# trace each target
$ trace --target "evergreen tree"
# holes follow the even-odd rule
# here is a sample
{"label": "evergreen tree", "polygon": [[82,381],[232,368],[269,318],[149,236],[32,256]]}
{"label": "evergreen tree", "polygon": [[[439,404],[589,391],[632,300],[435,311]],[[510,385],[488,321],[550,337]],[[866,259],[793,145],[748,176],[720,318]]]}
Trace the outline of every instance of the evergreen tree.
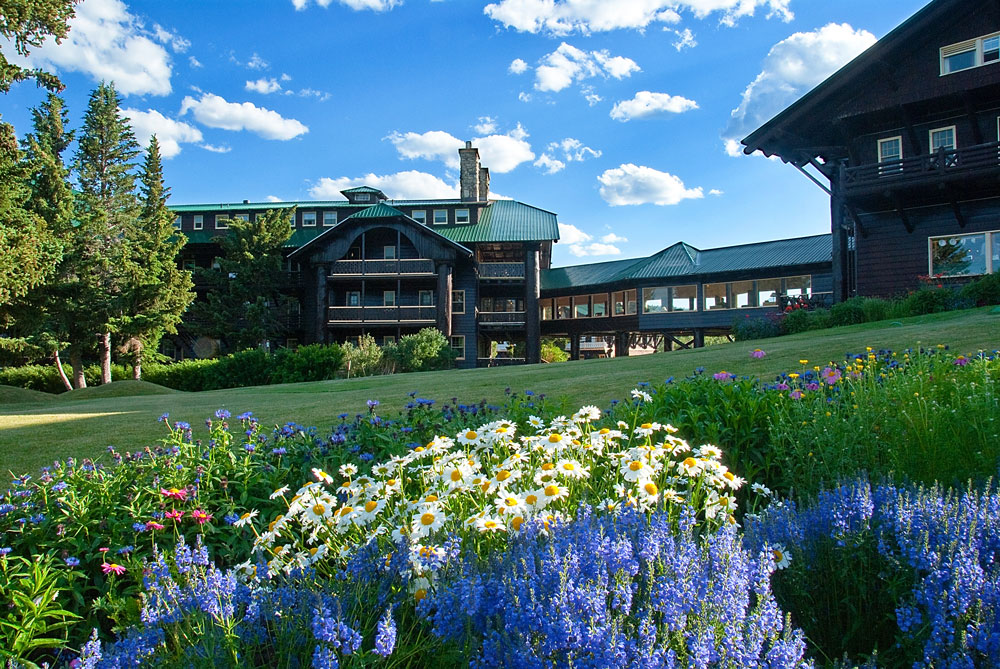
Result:
{"label": "evergreen tree", "polygon": [[83,229],[81,251],[83,275],[88,284],[87,299],[91,306],[86,321],[98,339],[98,351],[102,372],[102,384],[111,382],[111,334],[114,324],[122,322],[126,301],[123,296],[130,278],[135,276],[134,258],[128,243],[139,214],[135,192],[134,160],[140,151],[130,126],[119,112],[120,101],[113,84],[103,83],[91,94],[79,139],[75,165],[80,194],[77,198],[76,217]]}
{"label": "evergreen tree", "polygon": [[[26,57],[33,48],[41,46],[44,40],[51,35],[58,41],[67,36],[69,29],[68,22],[74,15],[74,7],[76,0],[3,0],[0,4],[0,35],[5,38],[16,53]],[[7,93],[12,83],[34,78],[40,85],[52,90],[62,89],[62,85],[55,75],[38,70],[29,70],[10,63],[4,53],[0,50],[0,92]]]}
{"label": "evergreen tree", "polygon": [[228,234],[220,239],[223,255],[219,260],[219,270],[199,270],[202,281],[210,286],[206,300],[195,304],[193,308],[193,327],[201,333],[221,340],[228,350],[259,346],[285,332],[284,322],[292,302],[280,291],[285,279],[282,248],[291,235],[288,209],[269,210],[252,221],[230,220]]}
{"label": "evergreen tree", "polygon": [[141,208],[137,223],[128,240],[131,259],[127,266],[131,271],[124,297],[124,312],[114,325],[123,349],[132,361],[134,379],[140,379],[144,351],[156,348],[165,333],[174,333],[182,315],[194,299],[193,286],[190,273],[178,267],[178,254],[187,239],[173,229],[174,216],[166,204],[170,191],[164,184],[158,140],[154,135],[151,139],[140,174],[140,194]]}

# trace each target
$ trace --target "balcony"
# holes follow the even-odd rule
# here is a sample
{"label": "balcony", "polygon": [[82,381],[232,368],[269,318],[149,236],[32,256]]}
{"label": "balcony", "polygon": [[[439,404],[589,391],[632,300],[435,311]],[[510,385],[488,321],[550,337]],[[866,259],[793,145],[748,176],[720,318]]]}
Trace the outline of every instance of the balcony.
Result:
{"label": "balcony", "polygon": [[432,325],[436,323],[437,313],[437,306],[366,306],[364,307],[328,307],[328,325],[381,324],[399,323],[412,324],[425,324]]}
{"label": "balcony", "polygon": [[524,326],[526,321],[526,311],[513,311],[495,312],[479,311],[477,315],[478,323],[482,326],[501,326],[505,327],[514,326]]}
{"label": "balcony", "polygon": [[395,276],[399,275],[412,277],[419,276],[436,276],[433,261],[428,259],[367,259],[363,260],[340,260],[331,264],[329,274],[330,278],[363,277],[376,277]]}
{"label": "balcony", "polygon": [[524,280],[525,276],[525,263],[521,262],[482,262],[478,264],[478,271],[480,279],[499,280],[511,280],[513,281]]}
{"label": "balcony", "polygon": [[847,197],[862,197],[922,188],[930,184],[942,184],[950,182],[970,182],[978,178],[990,178],[995,189],[995,177],[1000,175],[1000,141],[949,150],[940,150],[934,153],[848,168],[844,168],[842,175],[842,190]]}

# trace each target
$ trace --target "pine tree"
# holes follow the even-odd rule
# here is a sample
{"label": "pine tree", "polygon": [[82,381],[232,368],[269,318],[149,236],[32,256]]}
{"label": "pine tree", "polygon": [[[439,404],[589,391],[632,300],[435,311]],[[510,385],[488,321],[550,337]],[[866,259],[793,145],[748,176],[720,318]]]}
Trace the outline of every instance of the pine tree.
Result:
{"label": "pine tree", "polygon": [[[14,51],[23,56],[29,55],[31,49],[41,46],[45,39],[51,34],[58,41],[66,37],[69,30],[68,21],[74,17],[74,6],[77,0],[3,0],[0,4],[0,36],[7,38],[7,48],[13,47]],[[7,93],[12,83],[34,78],[40,85],[52,90],[62,89],[62,85],[56,76],[39,70],[27,70],[9,62],[0,50],[0,92]]]}
{"label": "pine tree", "polygon": [[89,287],[87,298],[91,307],[87,321],[98,340],[98,351],[102,373],[102,384],[111,382],[111,334],[113,325],[120,322],[125,311],[124,294],[129,278],[135,275],[134,261],[127,242],[139,214],[135,192],[134,160],[140,152],[132,130],[119,111],[120,101],[112,83],[103,83],[91,94],[81,130],[75,165],[80,194],[77,198],[76,217],[83,229],[82,264]]}
{"label": "pine tree", "polygon": [[219,260],[219,270],[199,270],[202,281],[210,286],[206,300],[193,305],[192,326],[201,333],[220,339],[227,349],[235,350],[262,345],[285,331],[284,321],[291,301],[281,291],[285,277],[282,248],[291,235],[288,209],[270,210],[251,221],[230,220],[228,234],[220,239],[223,255]]}
{"label": "pine tree", "polygon": [[138,220],[128,240],[131,261],[128,265],[132,272],[124,298],[124,312],[114,325],[122,347],[132,362],[134,379],[141,378],[141,366],[145,350],[156,348],[165,333],[176,333],[176,326],[194,298],[192,276],[178,266],[178,255],[186,240],[183,235],[176,233],[173,227],[174,216],[166,204],[170,191],[164,184],[158,140],[154,135],[151,139],[140,174],[140,191],[141,209]]}

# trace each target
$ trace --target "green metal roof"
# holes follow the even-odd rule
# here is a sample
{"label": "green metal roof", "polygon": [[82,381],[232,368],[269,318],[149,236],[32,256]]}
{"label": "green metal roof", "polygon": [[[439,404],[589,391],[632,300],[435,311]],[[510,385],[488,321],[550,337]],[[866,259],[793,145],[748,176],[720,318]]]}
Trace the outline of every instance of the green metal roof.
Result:
{"label": "green metal roof", "polygon": [[480,210],[478,223],[474,224],[459,224],[436,227],[437,232],[457,243],[547,241],[560,239],[556,214],[512,200],[497,200]]}
{"label": "green metal roof", "polygon": [[382,191],[376,188],[368,186],[360,186],[343,190],[341,193],[382,193]]}
{"label": "green metal roof", "polygon": [[[200,204],[180,205],[169,205],[169,209],[176,213],[209,213],[232,212],[244,212],[249,210],[262,209],[289,209],[304,203],[292,202],[250,202],[244,203],[239,203]],[[315,205],[320,203],[309,203]]]}
{"label": "green metal roof", "polygon": [[400,216],[406,216],[406,214],[398,209],[389,205],[380,202],[380,203],[367,207],[349,216],[344,220],[355,219],[382,218],[388,218]]}
{"label": "green metal roof", "polygon": [[812,265],[832,262],[832,240],[829,234],[806,237],[762,242],[703,250],[699,250],[683,242],[679,242],[649,257],[550,269],[541,272],[541,290],[557,290],[590,286],[616,282],[687,277],[801,265]]}

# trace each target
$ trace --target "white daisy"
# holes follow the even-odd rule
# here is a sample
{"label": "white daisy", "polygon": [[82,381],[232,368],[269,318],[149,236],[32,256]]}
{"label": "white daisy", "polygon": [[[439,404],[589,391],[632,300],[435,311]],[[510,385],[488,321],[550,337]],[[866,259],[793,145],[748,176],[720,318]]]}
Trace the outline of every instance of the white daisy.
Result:
{"label": "white daisy", "polygon": [[257,510],[252,510],[241,515],[239,519],[232,524],[236,527],[242,527],[248,524],[255,518],[260,514]]}
{"label": "white daisy", "polygon": [[269,499],[273,500],[280,496],[282,496],[289,492],[289,486],[282,486],[282,487],[274,491],[270,494]]}
{"label": "white daisy", "polygon": [[504,531],[506,531],[506,527],[501,519],[489,516],[484,516],[476,520],[476,527],[482,533]]}

